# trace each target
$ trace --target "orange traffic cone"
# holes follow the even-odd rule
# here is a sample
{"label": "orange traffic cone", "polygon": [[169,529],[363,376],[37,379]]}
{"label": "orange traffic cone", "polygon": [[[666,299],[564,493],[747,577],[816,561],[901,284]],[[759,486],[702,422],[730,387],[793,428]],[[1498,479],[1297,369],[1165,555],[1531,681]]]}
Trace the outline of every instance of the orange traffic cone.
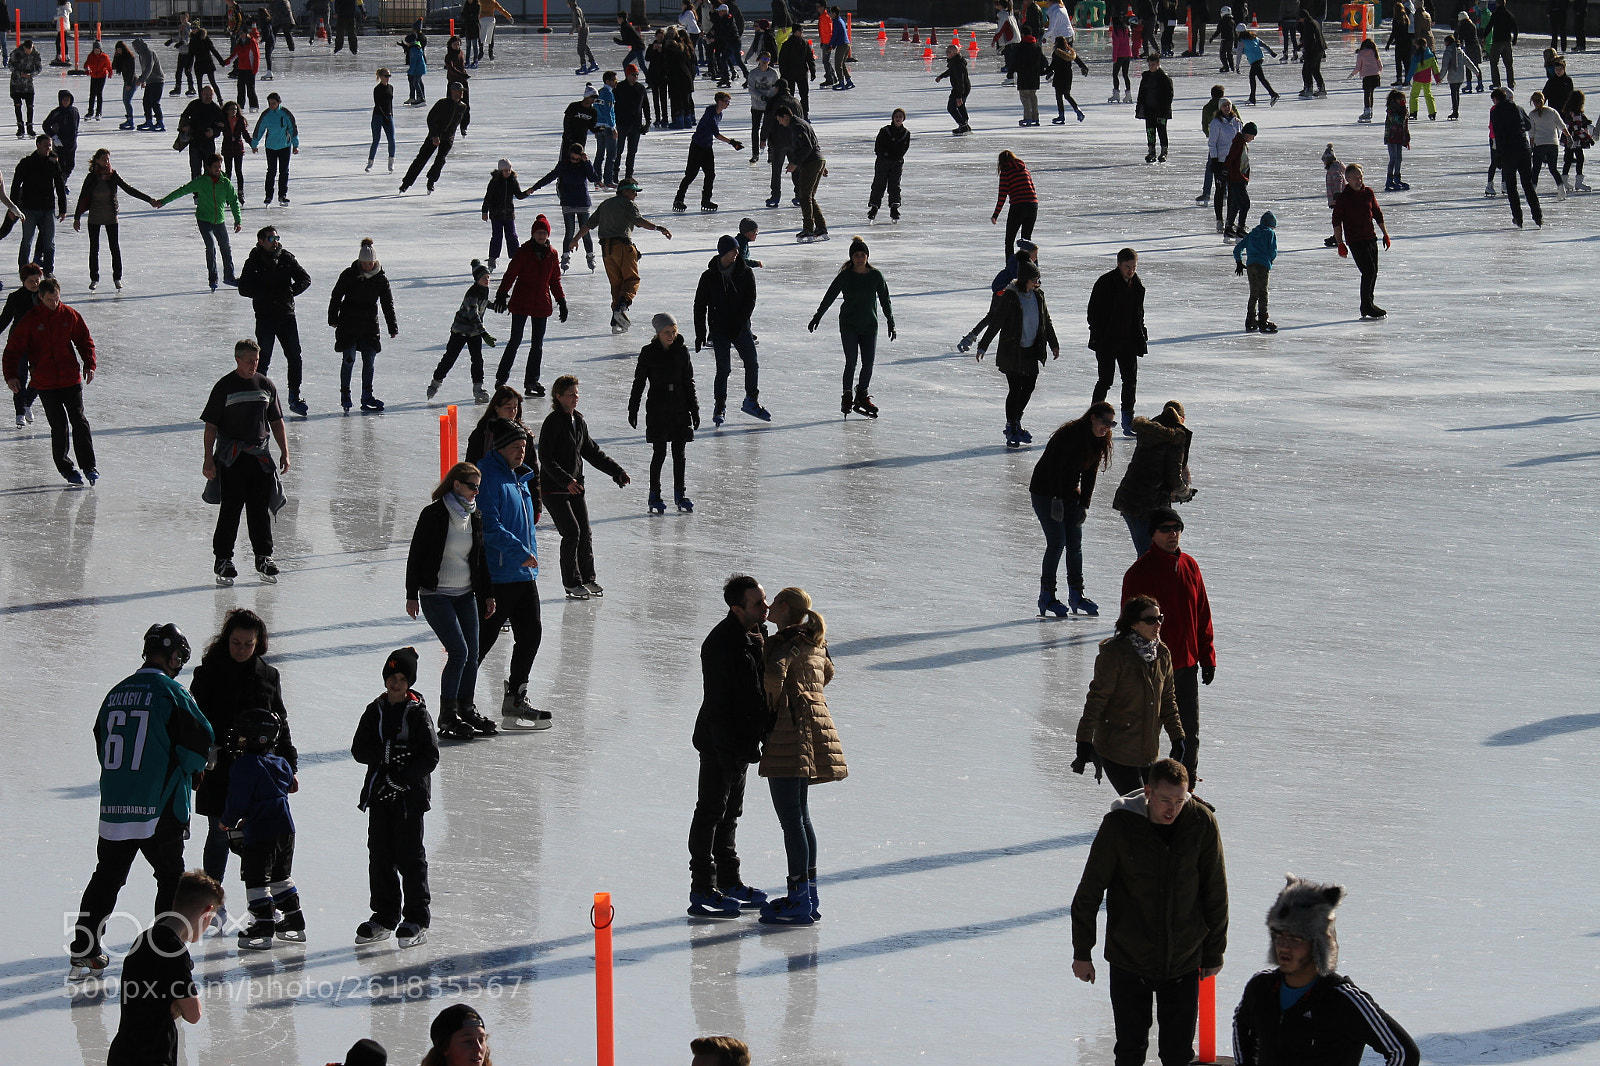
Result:
{"label": "orange traffic cone", "polygon": [[909,26],[903,24],[902,29],[902,42],[910,42],[910,37]]}
{"label": "orange traffic cone", "polygon": [[1251,29],[1259,29],[1259,23],[1257,15],[1252,11],[1251,24]]}
{"label": "orange traffic cone", "polygon": [[937,45],[937,27],[930,29],[928,41],[930,45]]}
{"label": "orange traffic cone", "polygon": [[878,42],[881,46],[886,43],[887,39],[886,27],[884,22],[880,21],[879,31],[877,37]]}
{"label": "orange traffic cone", "polygon": [[912,35],[912,43],[922,43],[920,35],[920,27],[914,25]]}
{"label": "orange traffic cone", "polygon": [[926,45],[922,57],[925,61],[931,61],[933,58],[933,51],[931,43]]}
{"label": "orange traffic cone", "polygon": [[979,51],[979,46],[976,33],[977,32],[973,31],[969,45],[968,50],[971,54],[976,55]]}

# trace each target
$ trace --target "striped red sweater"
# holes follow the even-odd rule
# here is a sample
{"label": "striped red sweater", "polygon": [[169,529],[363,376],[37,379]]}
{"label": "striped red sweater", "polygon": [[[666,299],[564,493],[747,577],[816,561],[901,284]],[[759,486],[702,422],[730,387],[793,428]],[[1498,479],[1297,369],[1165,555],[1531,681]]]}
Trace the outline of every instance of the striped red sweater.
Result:
{"label": "striped red sweater", "polygon": [[1013,204],[1028,203],[1038,204],[1038,197],[1031,177],[1025,165],[1019,164],[1000,174],[999,193],[994,213],[998,215],[1004,206],[1008,196]]}

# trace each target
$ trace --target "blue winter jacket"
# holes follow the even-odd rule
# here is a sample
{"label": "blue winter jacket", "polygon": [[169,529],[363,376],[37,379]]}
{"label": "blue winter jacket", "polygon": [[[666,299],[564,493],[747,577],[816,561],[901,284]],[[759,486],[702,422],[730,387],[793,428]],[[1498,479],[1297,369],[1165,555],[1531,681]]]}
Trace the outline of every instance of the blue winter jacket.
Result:
{"label": "blue winter jacket", "polygon": [[611,129],[616,127],[615,95],[610,85],[603,85],[599,91],[596,106],[596,113],[597,117],[596,126]]}
{"label": "blue winter jacket", "polygon": [[1241,39],[1236,48],[1245,56],[1247,63],[1252,64],[1262,61],[1266,51],[1271,50],[1256,37]]}
{"label": "blue winter jacket", "polygon": [[482,476],[477,505],[482,513],[486,556],[492,582],[498,584],[534,581],[538,575],[538,567],[525,568],[521,565],[527,557],[537,555],[534,502],[529,484],[537,475],[527,466],[513,472],[499,451],[490,448],[478,461]]}
{"label": "blue winter jacket", "polygon": [[573,163],[568,157],[564,159],[530,188],[535,191],[554,181],[556,185],[559,205],[566,210],[588,211],[592,205],[589,191],[590,183],[599,184],[601,179],[592,162]]}
{"label": "blue winter jacket", "polygon": [[221,819],[224,825],[237,825],[243,819],[244,841],[249,846],[296,832],[287,797],[294,781],[294,774],[286,760],[274,754],[245,753],[238,756],[229,768],[229,787],[227,803]]}
{"label": "blue winter jacket", "polygon": [[1234,246],[1234,257],[1237,262],[1245,262],[1253,266],[1263,266],[1271,270],[1277,254],[1277,240],[1274,220],[1269,212],[1259,224]]}
{"label": "blue winter jacket", "polygon": [[997,293],[999,292],[1016,279],[1018,267],[1018,257],[1021,252],[1013,252],[1008,256],[1005,268],[996,274],[991,283],[991,291]]}
{"label": "blue winter jacket", "polygon": [[263,111],[258,118],[251,142],[252,148],[259,146],[264,136],[268,150],[281,150],[287,148],[298,148],[298,140],[297,129],[293,114],[280,104],[279,108]]}

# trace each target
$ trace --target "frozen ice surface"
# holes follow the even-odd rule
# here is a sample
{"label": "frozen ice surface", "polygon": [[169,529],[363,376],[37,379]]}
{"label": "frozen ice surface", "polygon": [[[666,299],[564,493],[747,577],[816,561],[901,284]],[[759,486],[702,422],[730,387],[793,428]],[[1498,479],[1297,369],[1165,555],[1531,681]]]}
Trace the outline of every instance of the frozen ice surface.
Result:
{"label": "frozen ice surface", "polygon": [[[488,172],[503,154],[531,184],[556,158],[560,109],[579,92],[568,38],[501,37],[499,62],[473,72],[473,122],[434,195],[394,196],[399,175],[363,174],[371,69],[399,52],[369,36],[359,58],[277,50],[280,91],[302,129],[288,209],[259,207],[264,155],[249,156],[239,260],[269,220],[315,278],[299,307],[312,417],[289,423],[294,463],[277,529],[282,583],[213,588],[197,413],[252,315],[234,291],[208,295],[190,208],[122,204],[127,289],[87,293],[83,235],[60,234],[57,273],[99,340],[102,373],[86,393],[105,479],[96,490],[65,490],[47,462],[45,422],[0,436],[0,705],[9,917],[0,936],[0,1034],[17,1059],[100,1063],[116,1023],[115,1002],[70,1002],[61,929],[93,867],[97,768],[88,729],[104,690],[133,669],[145,626],[172,619],[201,643],[235,604],[265,615],[302,756],[297,876],[309,913],[310,946],[241,957],[230,941],[198,947],[207,1016],[183,1033],[185,1063],[326,1063],[370,1033],[401,1063],[421,1058],[430,1017],[460,989],[483,1010],[501,1063],[588,1062],[593,1052],[590,894],[615,893],[619,1059],[631,1063],[683,1062],[692,1034],[742,1034],[762,1063],[1109,1062],[1112,1033],[1107,992],[1071,980],[1068,903],[1110,789],[1068,771],[1084,691],[1132,552],[1111,500],[1128,445],[1100,480],[1084,537],[1088,592],[1106,611],[1100,620],[1033,618],[1041,538],[1025,490],[1048,428],[1084,410],[1094,377],[1081,314],[1091,282],[1123,244],[1141,250],[1152,346],[1141,367],[1141,412],[1181,397],[1196,431],[1186,544],[1204,568],[1216,612],[1220,669],[1202,695],[1204,792],[1218,807],[1230,868],[1235,923],[1218,999],[1223,1021],[1266,954],[1262,919],[1285,871],[1345,883],[1342,967],[1410,1029],[1432,1063],[1592,1063],[1600,1037],[1595,878],[1593,528],[1600,414],[1590,283],[1600,262],[1590,198],[1548,203],[1544,231],[1513,231],[1504,203],[1481,197],[1487,96],[1465,97],[1462,122],[1415,123],[1406,195],[1379,194],[1397,242],[1381,261],[1382,324],[1356,320],[1356,269],[1323,247],[1322,145],[1382,173],[1381,125],[1356,126],[1360,95],[1342,80],[1354,41],[1335,36],[1327,101],[1296,101],[1296,67],[1268,65],[1285,101],[1255,109],[1253,201],[1280,218],[1271,339],[1240,332],[1246,289],[1196,195],[1204,153],[1195,115],[1216,76],[1213,58],[1168,61],[1179,85],[1171,163],[1147,168],[1132,108],[1107,105],[1105,45],[1086,33],[1092,75],[1076,84],[1088,121],[1027,131],[988,51],[977,61],[973,137],[949,137],[943,88],[897,39],[883,59],[865,35],[855,92],[812,94],[830,174],[820,192],[834,242],[795,247],[796,209],[764,210],[767,171],[718,146],[718,216],[669,213],[688,138],[652,131],[640,150],[641,207],[675,235],[645,234],[637,323],[666,308],[688,325],[694,283],[719,234],[757,217],[764,425],[738,414],[710,429],[710,351],[695,357],[705,428],[688,450],[692,517],[645,515],[647,448],[623,417],[635,354],[647,333],[609,334],[605,279],[573,263],[570,322],[551,325],[543,380],[576,371],[591,428],[636,480],[627,491],[590,478],[602,601],[561,601],[553,529],[540,528],[546,632],[531,691],[556,728],[447,748],[427,826],[436,919],[425,947],[353,949],[366,901],[364,830],[348,743],[391,647],[416,644],[430,703],[443,657],[425,625],[403,615],[403,564],[412,523],[437,475],[436,415],[451,401],[475,420],[464,359],[433,406],[421,395],[488,231],[477,211]],[[699,642],[721,614],[718,585],[734,569],[810,590],[827,619],[840,676],[829,691],[852,776],[815,793],[825,920],[812,930],[687,923],[685,833],[694,798]],[[1010,455],[1001,444],[1003,379],[952,348],[985,308],[1002,232],[988,225],[997,150],[1027,159],[1040,189],[1044,279],[1065,356],[1045,368],[1028,420],[1038,444]],[[857,231],[891,284],[900,338],[879,337],[878,422],[838,418],[833,317],[813,336],[802,328]],[[394,284],[402,333],[379,357],[381,416],[341,415],[323,300],[369,234]],[[113,92],[105,121],[87,125],[79,166],[103,143],[132,185],[159,196],[188,178],[166,138],[119,134]],[[864,223],[872,137],[895,105],[912,114],[903,224]],[[772,891],[782,884],[782,841],[760,780],[752,773],[741,837],[747,879]],[[147,918],[152,882],[137,864],[120,903]],[[401,167],[415,149],[425,116],[400,106]],[[519,229],[558,210],[548,188],[519,205]],[[487,703],[504,673],[504,640],[479,681]],[[1536,48],[1523,47],[1519,97],[1538,85]],[[1574,55],[1578,86],[1593,87],[1595,64]],[[726,130],[747,129],[739,94]]]}

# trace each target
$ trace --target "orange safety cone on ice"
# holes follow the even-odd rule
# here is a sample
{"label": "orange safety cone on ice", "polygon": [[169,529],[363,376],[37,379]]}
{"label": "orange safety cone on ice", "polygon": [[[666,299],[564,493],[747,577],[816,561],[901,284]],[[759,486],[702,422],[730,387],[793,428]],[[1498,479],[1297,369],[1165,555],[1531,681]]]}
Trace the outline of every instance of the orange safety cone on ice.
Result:
{"label": "orange safety cone on ice", "polygon": [[937,45],[937,29],[935,27],[930,29],[930,32],[928,40],[929,45]]}
{"label": "orange safety cone on ice", "polygon": [[976,32],[973,30],[968,47],[968,51],[973,55],[977,55],[980,49],[979,48]]}
{"label": "orange safety cone on ice", "polygon": [[909,26],[903,24],[902,29],[902,42],[910,42],[910,37]]}
{"label": "orange safety cone on ice", "polygon": [[912,33],[912,43],[921,43],[920,32],[920,27],[914,25]]}
{"label": "orange safety cone on ice", "polygon": [[878,43],[881,45],[885,44],[887,40],[887,35],[884,21],[880,21],[879,31],[877,37]]}
{"label": "orange safety cone on ice", "polygon": [[925,47],[922,57],[925,61],[931,61],[933,57],[933,51],[932,44],[928,43]]}

